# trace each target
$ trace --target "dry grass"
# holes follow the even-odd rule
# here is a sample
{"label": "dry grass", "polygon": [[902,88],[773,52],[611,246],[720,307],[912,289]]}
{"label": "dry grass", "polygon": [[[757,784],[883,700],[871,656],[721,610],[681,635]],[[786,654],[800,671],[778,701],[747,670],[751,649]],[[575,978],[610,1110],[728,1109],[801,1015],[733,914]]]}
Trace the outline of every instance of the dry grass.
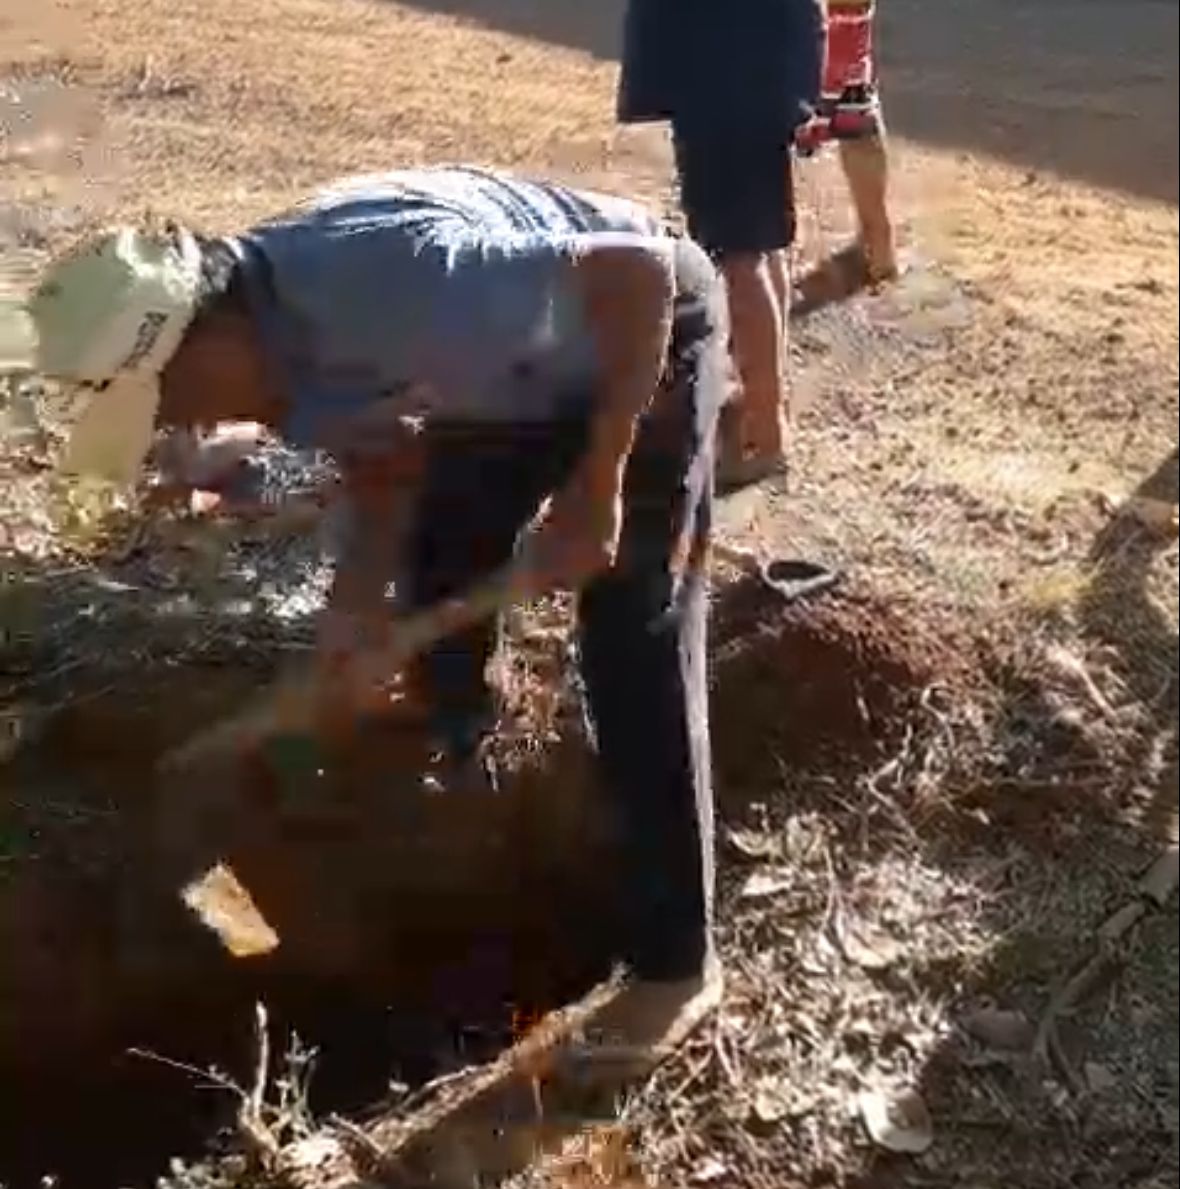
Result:
{"label": "dry grass", "polygon": [[[739,656],[718,662],[718,757],[726,832],[722,943],[732,977],[724,1014],[677,1062],[525,1179],[534,1186],[784,1189],[797,1185],[1162,1189],[1178,1176],[1176,901],[1141,922],[1119,946],[1110,975],[1060,1027],[1067,1066],[1035,1061],[1030,1046],[982,1041],[969,1024],[989,1005],[1034,1030],[1054,991],[1091,952],[1094,932],[1133,892],[1136,873],[1176,833],[1177,546],[1119,518],[1121,501],[1153,483],[1174,501],[1177,409],[1177,210],[987,159],[898,143],[894,184],[910,273],[895,290],[810,315],[795,336],[801,406],[793,490],[731,501],[722,531],[737,542],[825,555],[849,569],[886,633],[946,642],[886,716],[877,748],[801,750],[775,717],[807,713],[788,668],[743,728],[729,708],[748,698]],[[23,95],[72,95],[43,119],[78,130],[81,163],[56,148],[4,157],[2,241],[38,257],[88,224],[152,208],[222,229],[278,208],[315,180],[389,163],[462,158],[543,170],[668,201],[668,153],[660,135],[611,129],[613,68],[582,54],[444,20],[400,5],[324,0],[265,0],[248,14],[228,0],[136,6],[121,0],[62,0],[54,14],[0,21],[0,52]],[[99,524],[90,505],[51,497],[34,435],[4,458],[6,710],[46,709],[200,656],[239,657],[248,642],[266,667],[280,646],[300,643],[316,591],[318,555],[160,521],[135,553],[136,517]],[[526,751],[563,728],[560,614],[522,618],[504,672]],[[0,872],[114,826],[81,803],[62,813],[25,791],[5,808]],[[866,1088],[916,1085],[934,1114],[936,1145],[917,1159],[885,1155],[868,1144],[855,1106]],[[832,160],[802,169],[803,266],[840,245],[850,225]],[[826,629],[857,639],[864,621],[833,611]],[[850,687],[872,675],[849,660]]]}

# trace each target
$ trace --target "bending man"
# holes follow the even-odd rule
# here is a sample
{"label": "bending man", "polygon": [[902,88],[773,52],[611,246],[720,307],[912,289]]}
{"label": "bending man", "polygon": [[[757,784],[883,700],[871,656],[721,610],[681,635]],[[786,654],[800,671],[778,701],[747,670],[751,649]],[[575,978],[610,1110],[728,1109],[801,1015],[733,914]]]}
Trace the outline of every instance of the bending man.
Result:
{"label": "bending man", "polygon": [[[52,267],[28,305],[39,334],[40,370],[92,390],[66,456],[70,468],[133,480],[158,427],[198,430],[228,422],[258,422],[298,446],[328,449],[340,463],[350,528],[320,635],[325,665],[357,664],[389,615],[385,594],[393,578],[407,609],[446,597],[508,560],[522,531],[548,496],[549,512],[528,540],[532,589],[578,588],[581,666],[606,787],[622,828],[627,924],[617,954],[635,976],[610,1027],[655,1060],[717,1001],[721,987],[710,944],[713,833],[705,670],[706,578],[715,425],[727,371],[724,291],[706,255],[689,240],[672,238],[640,208],[617,200],[456,166],[343,181],[286,215],[229,238],[204,240],[174,226],[155,234],[126,229],[90,241]],[[453,779],[469,779],[495,721],[484,669],[494,640],[493,624],[437,647],[426,661],[426,676]],[[421,475],[409,531],[400,530],[410,474]]]}

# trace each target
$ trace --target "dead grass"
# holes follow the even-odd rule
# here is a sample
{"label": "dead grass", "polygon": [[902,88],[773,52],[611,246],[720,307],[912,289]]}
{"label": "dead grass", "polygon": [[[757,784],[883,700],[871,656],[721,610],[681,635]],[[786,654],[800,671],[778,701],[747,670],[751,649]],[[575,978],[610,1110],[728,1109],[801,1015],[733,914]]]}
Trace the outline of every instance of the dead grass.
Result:
{"label": "dead grass", "polygon": [[[1136,490],[1175,489],[1177,402],[1177,210],[976,157],[898,144],[894,180],[909,274],[895,290],[810,315],[795,333],[801,411],[791,492],[732,500],[721,516],[728,539],[835,560],[852,574],[855,596],[795,622],[735,601],[718,608],[717,749],[725,830],[722,947],[732,976],[724,1014],[680,1059],[524,1179],[531,1186],[786,1189],[795,1185],[1162,1189],[1178,1176],[1176,902],[1150,913],[1119,944],[1109,974],[1061,1023],[1061,1047],[1081,1083],[968,1025],[983,1007],[1034,1031],[1055,991],[1091,955],[1095,930],[1133,894],[1135,877],[1176,832],[1177,545],[1129,525],[1118,509]],[[136,7],[121,0],[62,0],[54,12],[0,22],[0,59],[23,94],[70,95],[44,122],[69,125],[77,144],[3,158],[1,241],[36,259],[91,223],[152,208],[221,229],[281,207],[306,185],[343,171],[457,157],[543,170],[668,201],[668,154],[660,134],[611,129],[613,68],[589,57],[382,3],[268,0],[248,15],[227,0]],[[147,689],[146,673],[190,673],[194,660],[240,663],[247,646],[263,671],[283,647],[300,645],[317,590],[318,553],[166,523],[109,522],[50,498],[36,440],[3,459],[5,581],[4,704],[10,721],[48,723],[47,710],[116,689]],[[117,854],[128,807],[86,798],[69,782],[37,787],[18,748],[0,834],[0,879],[71,854],[84,869]],[[572,729],[562,685],[562,610],[520,616],[502,671],[518,729],[506,746],[543,773],[546,750]],[[935,1147],[915,1159],[884,1154],[868,1144],[855,1104],[866,1088],[916,1086],[934,1114]],[[803,267],[843,243],[850,221],[832,161],[802,169]],[[177,1185],[215,1184],[208,1166],[177,1177]],[[229,1162],[222,1183],[241,1183],[241,1166]],[[801,656],[818,686],[800,686]],[[813,695],[833,712],[811,718]]]}

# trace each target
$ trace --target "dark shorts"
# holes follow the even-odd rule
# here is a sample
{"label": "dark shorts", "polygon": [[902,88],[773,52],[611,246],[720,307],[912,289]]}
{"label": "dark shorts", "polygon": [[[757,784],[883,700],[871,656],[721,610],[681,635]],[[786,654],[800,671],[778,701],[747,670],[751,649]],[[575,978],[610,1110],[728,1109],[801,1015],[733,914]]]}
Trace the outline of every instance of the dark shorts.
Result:
{"label": "dark shorts", "polygon": [[715,257],[730,253],[761,253],[787,248],[794,242],[796,226],[791,146],[788,138],[776,136],[725,136],[716,132],[689,131],[674,125],[673,134],[682,205],[690,236]]}

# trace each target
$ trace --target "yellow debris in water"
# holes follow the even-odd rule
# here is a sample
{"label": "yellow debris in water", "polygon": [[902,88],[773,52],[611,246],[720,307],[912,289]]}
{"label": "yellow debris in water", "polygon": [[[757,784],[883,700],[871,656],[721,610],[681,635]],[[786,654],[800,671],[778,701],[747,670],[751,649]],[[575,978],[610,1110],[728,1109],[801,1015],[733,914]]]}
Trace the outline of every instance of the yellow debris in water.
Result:
{"label": "yellow debris in water", "polygon": [[216,933],[229,953],[235,957],[250,957],[272,952],[279,944],[279,937],[266,921],[248,893],[228,866],[219,863],[198,879],[186,885],[182,892],[182,899],[210,930]]}

